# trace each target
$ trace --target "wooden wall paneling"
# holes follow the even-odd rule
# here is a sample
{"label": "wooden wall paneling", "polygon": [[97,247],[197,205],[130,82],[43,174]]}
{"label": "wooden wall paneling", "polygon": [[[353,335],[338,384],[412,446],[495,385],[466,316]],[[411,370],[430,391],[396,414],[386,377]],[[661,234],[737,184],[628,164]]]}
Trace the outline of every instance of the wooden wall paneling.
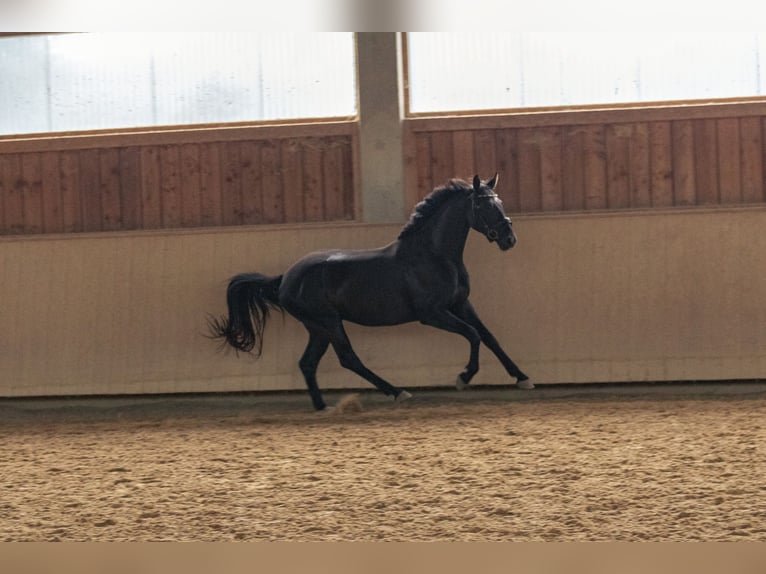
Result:
{"label": "wooden wall paneling", "polygon": [[121,191],[121,213],[123,229],[130,230],[143,229],[142,214],[141,161],[140,147],[132,146],[119,149],[119,167]]}
{"label": "wooden wall paneling", "polygon": [[459,130],[452,133],[453,149],[453,161],[454,177],[465,179],[469,182],[477,170],[474,152],[474,132],[471,130]]}
{"label": "wooden wall paneling", "polygon": [[[223,144],[222,153],[222,224],[226,226],[242,224],[243,219],[242,187],[243,165],[241,154],[241,142],[227,142]],[[253,163],[250,158],[245,158],[245,163],[249,163],[247,170]]]}
{"label": "wooden wall paneling", "polygon": [[562,207],[563,211],[577,211],[584,210],[585,203],[584,139],[582,130],[578,127],[563,127],[561,135],[561,171]]}
{"label": "wooden wall paneling", "polygon": [[[166,135],[157,139],[162,144],[154,144],[145,136],[138,144],[122,145],[114,138],[104,140],[104,146],[93,145],[93,140],[66,140],[58,147],[52,138],[23,143],[24,152],[3,151],[0,181],[0,230],[6,235],[13,226],[13,233],[76,232],[236,225],[254,223],[333,219],[350,220],[357,216],[356,190],[358,181],[356,166],[354,129],[318,126],[299,126],[300,138],[290,136],[287,128],[258,130],[252,139],[233,137],[230,131],[222,132],[220,141],[207,141],[199,137],[180,137],[176,143]],[[285,175],[283,161],[291,166],[297,188],[289,199],[282,185],[291,178]],[[248,176],[253,182],[246,194]],[[251,164],[247,163],[248,151],[252,151]]]}
{"label": "wooden wall paneling", "polygon": [[219,226],[223,224],[222,211],[222,164],[221,153],[222,143],[202,143],[199,150],[200,158],[200,183],[201,205],[201,225],[210,227]]}
{"label": "wooden wall paneling", "polygon": [[719,203],[718,154],[717,129],[717,121],[713,119],[694,120],[693,136],[694,140],[694,158],[696,201],[697,205],[715,205]]}
{"label": "wooden wall paneling", "polygon": [[101,211],[100,170],[99,149],[80,150],[79,170],[80,168],[79,178],[83,225],[83,231],[103,231],[103,219]]}
{"label": "wooden wall paneling", "polygon": [[471,177],[475,174],[479,175],[481,179],[485,180],[489,179],[499,172],[496,145],[495,130],[484,129],[474,132],[475,166],[475,172],[468,175]]}
{"label": "wooden wall paneling", "polygon": [[303,190],[303,172],[301,146],[298,140],[292,139],[281,140],[280,147],[281,179],[280,188],[283,194],[285,223],[293,223],[304,221]]}
{"label": "wooden wall paneling", "polygon": [[140,151],[140,169],[142,229],[157,229],[162,227],[161,175],[160,156],[159,146],[141,146]]}
{"label": "wooden wall paneling", "polygon": [[[356,210],[353,134],[324,135],[317,130],[315,136],[248,139],[224,138],[220,141],[183,140],[176,144],[119,146],[117,142],[105,148],[56,150],[49,145],[19,153],[0,153],[0,231],[13,234],[189,227],[354,219]],[[707,118],[699,114],[688,119],[497,128],[484,121],[471,128],[466,117],[453,132],[433,122],[433,132],[406,124],[406,200],[409,208],[435,187],[454,177],[470,178],[475,172],[485,179],[497,171],[502,175],[499,191],[509,212],[537,212],[754,203],[766,202],[766,117],[712,114]]]}
{"label": "wooden wall paneling", "polygon": [[416,156],[416,185],[412,191],[408,199],[407,206],[410,210],[424,197],[433,190],[436,186],[434,182],[431,167],[431,134],[427,133],[418,133],[415,140]]}
{"label": "wooden wall paneling", "polygon": [[763,201],[766,201],[766,117],[761,118],[762,126],[762,137],[761,141],[762,145],[762,158],[763,183]]}
{"label": "wooden wall paneling", "polygon": [[322,187],[323,191],[324,207],[325,220],[340,220],[345,218],[345,209],[343,188],[344,180],[342,163],[343,161],[343,154],[341,146],[337,140],[325,139],[324,141],[322,157],[323,167],[322,171],[323,177]]}
{"label": "wooden wall paneling", "polygon": [[6,226],[5,216],[6,206],[6,194],[9,187],[5,179],[6,163],[8,156],[0,154],[0,236],[8,233]]}
{"label": "wooden wall paneling", "polygon": [[185,227],[198,227],[202,225],[202,209],[200,163],[200,144],[190,143],[181,145],[179,150],[180,172],[181,215],[180,226]]}
{"label": "wooden wall paneling", "polygon": [[0,155],[0,236],[8,233],[5,222],[5,212],[6,208],[5,204],[6,200],[6,191],[8,187],[5,180],[5,168],[6,156]]}
{"label": "wooden wall paneling", "polygon": [[538,130],[534,128],[521,128],[518,133],[519,161],[518,159],[519,178],[520,212],[539,212],[542,208],[541,191],[541,137]]}
{"label": "wooden wall paneling", "polygon": [[24,176],[23,163],[22,159],[25,154],[13,154],[7,157],[5,168],[5,178],[7,191],[6,202],[6,219],[8,223],[8,233],[20,235],[26,233],[26,225],[24,219],[24,195],[27,185]]}
{"label": "wooden wall paneling", "polygon": [[351,138],[338,138],[340,157],[340,171],[342,195],[341,199],[343,207],[343,220],[352,220],[356,219],[360,210],[358,204],[356,193],[357,186],[355,182],[355,172],[354,165],[355,159],[354,140]]}
{"label": "wooden wall paneling", "polygon": [[182,198],[181,190],[180,161],[179,145],[162,145],[160,149],[160,162],[162,217],[162,228],[181,228]]}
{"label": "wooden wall paneling", "polygon": [[64,151],[62,152],[51,152],[59,155],[61,205],[63,232],[83,232],[82,207],[80,187],[79,151]]}
{"label": "wooden wall paneling", "polygon": [[602,209],[607,208],[607,174],[606,151],[606,139],[604,125],[582,125],[584,154],[585,190],[585,210]]}
{"label": "wooden wall paneling", "polygon": [[343,143],[341,150],[343,157],[343,204],[345,207],[344,218],[349,220],[356,219],[361,211],[357,198],[356,191],[359,187],[358,171],[356,168],[356,143],[353,138],[343,138]]}
{"label": "wooden wall paneling", "polygon": [[264,222],[269,223],[283,223],[285,219],[285,208],[284,201],[285,191],[282,186],[281,173],[281,158],[279,140],[265,140],[261,146],[261,178],[260,193],[262,199]]}
{"label": "wooden wall paneling", "polygon": [[42,152],[40,155],[43,197],[43,233],[59,233],[64,231],[62,208],[62,200],[60,180],[61,178],[61,173],[59,161],[60,154],[56,152]]}
{"label": "wooden wall paneling", "polygon": [[443,185],[456,176],[454,164],[454,157],[452,132],[436,132],[431,135],[431,171],[433,186],[436,187]]}
{"label": "wooden wall paneling", "polygon": [[630,206],[634,208],[644,208],[651,207],[650,159],[649,126],[645,123],[631,124],[629,151],[629,176],[630,180],[629,199]]}
{"label": "wooden wall paneling", "polygon": [[607,189],[607,207],[611,209],[618,209],[630,207],[630,140],[632,129],[629,124],[610,124],[606,128]]}
{"label": "wooden wall paneling", "polygon": [[541,207],[542,211],[563,211],[562,170],[562,131],[560,127],[541,128],[540,153],[540,163]]}
{"label": "wooden wall paneling", "polygon": [[520,211],[519,171],[518,162],[518,143],[517,130],[513,129],[496,130],[496,139],[497,169],[500,175],[497,191],[501,198],[508,213],[516,213]]}
{"label": "wooden wall paneling", "polygon": [[650,204],[654,207],[670,207],[674,204],[673,185],[673,154],[671,122],[652,122],[648,124],[650,172],[649,176],[650,194]]}
{"label": "wooden wall paneling", "polygon": [[[418,136],[410,127],[408,122],[402,122],[403,182],[403,216],[409,215],[410,209],[412,202],[419,192],[419,187],[417,165],[418,161],[417,146],[417,142]],[[360,157],[361,153],[359,142],[359,136],[354,139],[354,154]],[[360,175],[359,170],[355,168],[355,176],[357,180],[353,189],[361,189]],[[363,212],[364,206],[357,204],[357,215],[363,218],[364,216]],[[354,165],[359,165],[360,162],[357,156]]]}
{"label": "wooden wall paneling", "polygon": [[239,145],[241,173],[241,224],[259,224],[265,222],[264,211],[264,189],[262,173],[262,161],[261,157],[262,143],[255,141],[244,141]]}
{"label": "wooden wall paneling", "polygon": [[[712,375],[731,378],[762,377],[766,348],[763,299],[766,275],[759,272],[766,247],[766,208],[747,210],[685,210],[656,213],[593,214],[584,218],[528,217],[520,221],[521,247],[503,256],[476,235],[467,255],[472,273],[489,281],[477,281],[476,296],[500,331],[497,338],[517,339],[518,355],[533,364],[543,383],[611,381],[643,381],[648,376],[696,380]],[[281,270],[303,253],[306,245],[383,244],[402,228],[399,224],[349,226],[293,226],[281,229],[248,229],[186,233],[128,233],[64,240],[55,237],[3,242],[2,257],[9,266],[1,277],[7,334],[2,340],[0,384],[7,395],[146,393],[294,389],[295,357],[283,362],[284,350],[301,345],[306,333],[292,321],[275,320],[270,326],[273,344],[266,344],[264,361],[217,357],[214,344],[200,336],[205,312],[219,310],[226,277],[246,268]],[[464,367],[466,343],[458,337],[446,337],[448,365],[435,369],[423,327],[414,326],[392,336],[360,333],[361,348],[401,352],[400,372],[409,370],[417,384],[442,384],[448,374]],[[46,319],[46,307],[28,307],[28,302],[48,297],[64,304],[63,315],[42,329],[28,327],[29,319]],[[327,387],[364,385],[350,378],[334,359],[327,363]],[[505,371],[494,361],[487,361],[488,381],[502,380]],[[697,312],[703,336],[690,336],[686,320]],[[652,245],[647,251],[636,252],[649,238],[672,237],[671,245]],[[89,323],[70,320],[81,316],[103,319],[96,328],[76,328]],[[131,345],[122,353],[104,346],[104,341]],[[615,291],[611,275],[630,287],[626,292]],[[133,312],[118,309],[125,299],[136,304]],[[112,326],[130,336],[103,336]],[[725,354],[711,356],[711,342],[716,343]],[[263,254],[257,266],[251,255],[256,246]],[[701,229],[719,241],[700,241]],[[561,321],[554,330],[543,319],[549,317]],[[584,309],[574,311],[567,306],[579,301]],[[53,275],[51,283],[29,279]],[[116,258],[127,275],[113,270]],[[575,340],[583,332],[594,341]],[[166,264],[176,264],[170,278]],[[573,333],[573,338],[562,338],[561,332]],[[518,333],[533,333],[532,341]],[[179,297],[179,284],[188,287]],[[700,288],[700,278],[711,284]]]}
{"label": "wooden wall paneling", "polygon": [[21,190],[22,194],[24,226],[24,233],[31,234],[38,234],[43,232],[43,207],[42,184],[42,173],[40,157],[40,153],[26,153],[21,155],[22,179],[22,186]]}
{"label": "wooden wall paneling", "polygon": [[748,117],[740,119],[741,165],[742,203],[750,203],[763,202],[766,198],[764,194],[764,161],[766,157],[766,151],[764,147],[764,137],[762,131],[762,117]]}
{"label": "wooden wall paneling", "polygon": [[6,208],[5,204],[6,200],[6,193],[9,186],[7,184],[5,180],[5,167],[7,156],[0,154],[0,235],[6,234],[7,232],[5,221],[5,212]]}
{"label": "wooden wall paneling", "polygon": [[304,163],[303,191],[304,203],[304,210],[306,221],[320,221],[324,219],[323,184],[323,169],[322,152],[320,140],[312,138],[302,142],[302,152]]}
{"label": "wooden wall paneling", "polygon": [[23,183],[21,162],[21,158],[19,154],[8,154],[0,157],[2,161],[0,165],[2,169],[2,177],[4,184],[4,233],[9,234],[20,234],[24,233],[24,218],[23,197],[22,193]]}
{"label": "wooden wall paneling", "polygon": [[687,206],[696,204],[695,179],[695,169],[694,126],[692,120],[672,121],[672,148],[673,184],[674,195],[673,206]]}
{"label": "wooden wall paneling", "polygon": [[106,231],[123,229],[121,206],[120,152],[119,148],[108,148],[99,151],[99,191],[101,203],[102,229]]}
{"label": "wooden wall paneling", "polygon": [[738,204],[742,203],[741,140],[740,127],[738,118],[717,119],[717,157],[719,192],[720,203],[724,205]]}

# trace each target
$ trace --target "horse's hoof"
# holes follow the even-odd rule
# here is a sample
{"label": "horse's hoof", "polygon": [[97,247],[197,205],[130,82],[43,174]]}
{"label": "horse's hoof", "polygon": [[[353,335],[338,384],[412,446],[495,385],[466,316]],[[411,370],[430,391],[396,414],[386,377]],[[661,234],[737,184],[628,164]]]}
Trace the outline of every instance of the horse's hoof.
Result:
{"label": "horse's hoof", "polygon": [[519,380],[516,384],[517,388],[524,390],[530,390],[535,388],[535,385],[528,379],[524,380]]}
{"label": "horse's hoof", "polygon": [[327,406],[322,409],[318,410],[315,410],[315,413],[320,416],[326,416],[334,414],[336,411],[336,407],[334,406]]}
{"label": "horse's hoof", "polygon": [[395,402],[403,402],[412,398],[412,394],[405,390],[402,390],[395,398]]}
{"label": "horse's hoof", "polygon": [[469,385],[463,381],[462,377],[459,374],[458,376],[455,383],[456,388],[458,391],[462,391],[466,389]]}

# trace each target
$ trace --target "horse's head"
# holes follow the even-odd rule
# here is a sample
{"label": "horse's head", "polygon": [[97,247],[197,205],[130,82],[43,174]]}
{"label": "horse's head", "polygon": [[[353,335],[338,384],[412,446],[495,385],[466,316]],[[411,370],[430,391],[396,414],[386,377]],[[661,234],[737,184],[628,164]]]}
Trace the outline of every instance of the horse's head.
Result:
{"label": "horse's head", "polygon": [[473,179],[473,190],[470,195],[470,201],[471,207],[469,217],[469,222],[472,228],[485,235],[490,242],[497,242],[499,248],[504,251],[513,247],[516,242],[516,237],[513,231],[511,219],[506,216],[502,202],[494,190],[498,180],[498,173],[493,178],[485,182],[481,181],[477,174]]}

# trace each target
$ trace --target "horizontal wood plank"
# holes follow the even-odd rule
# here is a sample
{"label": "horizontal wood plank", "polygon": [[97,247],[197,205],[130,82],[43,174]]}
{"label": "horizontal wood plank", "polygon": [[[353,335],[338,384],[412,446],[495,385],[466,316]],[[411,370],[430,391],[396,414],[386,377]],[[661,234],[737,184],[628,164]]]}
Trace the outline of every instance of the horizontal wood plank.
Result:
{"label": "horizontal wood plank", "polygon": [[532,127],[589,125],[598,124],[625,123],[762,116],[766,116],[766,99],[748,101],[699,103],[697,102],[633,106],[635,107],[616,106],[612,108],[597,107],[592,109],[521,110],[513,112],[499,110],[495,112],[489,111],[442,114],[429,114],[425,117],[410,116],[404,120],[405,128],[416,132],[425,132],[490,129],[508,129]]}

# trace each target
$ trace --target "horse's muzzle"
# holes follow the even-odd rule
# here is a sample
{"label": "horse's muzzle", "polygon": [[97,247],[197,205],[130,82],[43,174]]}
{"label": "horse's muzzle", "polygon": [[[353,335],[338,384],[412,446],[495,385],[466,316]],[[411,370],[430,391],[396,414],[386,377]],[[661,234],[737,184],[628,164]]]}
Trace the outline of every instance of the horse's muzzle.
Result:
{"label": "horse's muzzle", "polygon": [[516,244],[516,240],[515,236],[512,234],[504,238],[497,240],[498,247],[503,251],[506,251],[512,248]]}

